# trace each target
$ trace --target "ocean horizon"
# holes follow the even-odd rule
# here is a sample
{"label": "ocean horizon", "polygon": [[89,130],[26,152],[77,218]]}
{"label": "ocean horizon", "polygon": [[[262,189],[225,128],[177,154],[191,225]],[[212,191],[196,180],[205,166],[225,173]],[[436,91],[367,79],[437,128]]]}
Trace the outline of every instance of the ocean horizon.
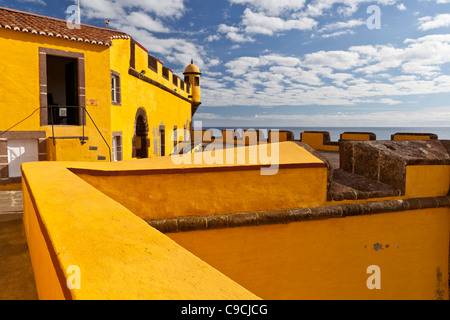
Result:
{"label": "ocean horizon", "polygon": [[398,133],[430,133],[438,135],[438,139],[443,140],[450,140],[450,127],[280,127],[238,127],[234,126],[226,127],[220,127],[206,126],[202,129],[215,129],[219,130],[234,129],[239,129],[246,130],[251,129],[260,130],[258,129],[265,130],[276,129],[289,131],[293,132],[295,139],[299,140],[302,132],[307,131],[326,131],[330,133],[331,141],[337,141],[340,139],[340,135],[345,132],[370,132],[376,135],[377,140],[391,140],[391,135]]}

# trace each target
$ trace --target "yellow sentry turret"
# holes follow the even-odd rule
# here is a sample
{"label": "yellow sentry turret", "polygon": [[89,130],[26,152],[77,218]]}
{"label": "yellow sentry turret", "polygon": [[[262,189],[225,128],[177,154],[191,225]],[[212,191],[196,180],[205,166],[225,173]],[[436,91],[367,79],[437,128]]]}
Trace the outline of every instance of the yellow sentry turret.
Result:
{"label": "yellow sentry turret", "polygon": [[201,73],[199,69],[193,62],[193,60],[191,60],[191,64],[190,65],[186,67],[184,74],[186,83],[189,83],[192,89],[191,93],[191,97],[194,102],[200,102],[200,77]]}

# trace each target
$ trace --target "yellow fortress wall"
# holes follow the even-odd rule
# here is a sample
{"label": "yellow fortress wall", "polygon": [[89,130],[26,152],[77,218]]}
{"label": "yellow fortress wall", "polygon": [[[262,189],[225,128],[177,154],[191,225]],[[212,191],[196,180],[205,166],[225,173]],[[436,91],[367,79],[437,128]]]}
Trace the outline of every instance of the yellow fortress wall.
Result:
{"label": "yellow fortress wall", "polygon": [[316,150],[325,151],[339,151],[339,143],[332,143],[330,140],[330,136],[328,132],[320,131],[306,131],[301,133],[301,142],[302,142],[308,145],[312,148]]}
{"label": "yellow fortress wall", "polygon": [[[147,162],[125,162],[117,166],[102,166],[100,170],[90,170],[76,164],[71,164],[73,172],[99,190],[122,204],[143,219],[152,219],[191,215],[202,215],[306,206],[319,205],[325,203],[327,195],[327,169],[324,163],[293,142],[278,143],[279,151],[282,156],[276,174],[261,176],[261,162],[248,163],[236,167],[238,154],[242,151],[246,155],[259,153],[259,146],[240,147],[232,151],[234,157],[233,164],[217,165],[196,164],[197,153],[190,155],[191,164],[175,165],[170,157],[155,159],[151,162],[153,169],[143,170]],[[226,163],[226,152],[223,152],[223,163]],[[183,197],[178,195],[183,188]],[[275,148],[271,151],[275,153]]]}
{"label": "yellow fortress wall", "polygon": [[[119,204],[93,188],[58,163],[26,163],[24,167],[24,220],[38,292],[40,299],[114,299],[152,299],[159,300],[186,299],[191,300],[212,299],[239,299],[250,300],[258,298],[175,243],[167,237],[157,231]],[[80,270],[80,286],[69,289],[70,278],[74,270]],[[47,177],[45,168],[57,174]],[[38,186],[43,179],[47,182],[45,187]]]}
{"label": "yellow fortress wall", "polygon": [[[418,210],[371,215],[284,224],[174,233],[166,233],[175,241],[234,280],[262,298],[267,300],[282,299],[423,299],[448,298],[448,265],[450,212],[449,208],[427,210]],[[381,270],[381,290],[370,290],[365,284],[370,275],[366,272],[370,265],[378,265]]]}
{"label": "yellow fortress wall", "polygon": [[[271,177],[271,184],[285,183],[283,170],[296,172],[295,185],[280,187],[283,192],[304,185],[323,194],[317,203],[304,203],[300,198],[295,206],[280,209],[278,203],[265,201],[259,209],[250,212],[246,203],[252,195],[237,188],[230,189],[245,202],[235,201],[231,212],[219,200],[227,194],[206,194],[202,190],[219,190],[204,171],[205,185],[192,183],[201,196],[194,199],[201,209],[207,202],[216,212],[183,212],[176,202],[166,201],[166,207],[149,207],[144,216],[133,204],[142,202],[141,194],[129,193],[127,203],[121,204],[127,192],[108,194],[108,188],[125,187],[128,178],[136,190],[141,189],[132,170],[151,180],[146,193],[153,193],[150,184],[160,189],[167,176],[164,170],[174,170],[169,157],[114,163],[32,163],[23,165],[26,232],[40,297],[68,299],[211,299],[413,299],[448,299],[448,268],[450,225],[450,198],[447,191],[435,189],[432,180],[424,180],[424,186],[413,196],[408,196],[327,202],[324,198],[330,187],[328,180],[330,172],[325,163],[307,148],[293,142],[280,143],[280,164],[321,164],[321,167],[280,169],[281,174]],[[192,165],[183,165],[170,173],[188,181],[196,181],[196,170],[208,170],[216,165],[203,163]],[[82,288],[67,291],[63,284],[72,273],[62,272],[72,265],[80,266]],[[227,169],[216,173],[222,175],[220,181],[239,181],[235,176],[246,172],[240,166],[219,165]],[[319,169],[325,171],[325,178],[316,189],[311,187],[310,175]],[[371,269],[374,265],[380,269],[380,288],[370,288]],[[243,179],[250,185],[264,182],[264,176],[255,176],[251,179]],[[48,171],[57,173],[41,185]],[[424,197],[428,191],[434,196]],[[163,197],[158,204],[171,197]],[[411,179],[409,172],[404,179]]]}

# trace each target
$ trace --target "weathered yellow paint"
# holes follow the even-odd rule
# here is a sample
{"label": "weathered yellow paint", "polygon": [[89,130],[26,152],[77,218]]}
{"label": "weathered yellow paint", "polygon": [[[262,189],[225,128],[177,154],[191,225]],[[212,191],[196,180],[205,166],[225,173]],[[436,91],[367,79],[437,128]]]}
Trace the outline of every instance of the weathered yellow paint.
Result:
{"label": "weathered yellow paint", "polygon": [[324,138],[323,133],[317,133],[303,132],[302,135],[302,142],[305,143],[315,150],[326,151],[339,151],[339,146],[335,145],[324,145]]}
{"label": "weathered yellow paint", "polygon": [[[237,282],[264,299],[418,299],[448,299],[448,266],[450,209],[442,208],[401,212],[316,221],[294,223],[286,225],[275,225],[177,233],[167,234],[175,241]],[[366,284],[368,277],[367,268],[372,265],[378,265],[381,270],[381,289],[369,290]],[[442,278],[438,278],[439,271]]]}
{"label": "weathered yellow paint", "polygon": [[420,197],[443,196],[448,194],[450,185],[450,165],[415,165],[406,167],[406,172],[405,195],[408,197]]}
{"label": "weathered yellow paint", "polygon": [[[189,300],[244,299],[259,299],[248,291],[181,247],[164,235],[152,228],[148,224],[118,203],[112,200],[77,177],[59,163],[28,163],[23,165],[24,175],[24,220],[31,258],[36,277],[39,299],[75,299],[79,300],[92,299],[151,299],[160,300],[185,299]],[[69,272],[71,266],[76,266],[80,270],[79,288],[68,288],[65,280],[70,280],[73,273]],[[42,221],[41,226],[37,222],[38,216]],[[49,234],[47,239],[42,234]]]}

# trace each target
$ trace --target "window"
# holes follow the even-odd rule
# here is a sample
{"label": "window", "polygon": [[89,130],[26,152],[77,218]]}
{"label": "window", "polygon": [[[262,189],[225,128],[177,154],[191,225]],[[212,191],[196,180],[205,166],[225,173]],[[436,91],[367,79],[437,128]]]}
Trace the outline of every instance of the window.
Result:
{"label": "window", "polygon": [[149,69],[153,70],[153,71],[157,72],[157,59],[154,57],[150,55],[148,55],[148,65]]}
{"label": "window", "polygon": [[162,73],[163,77],[167,79],[169,79],[169,70],[168,68],[163,66]]}
{"label": "window", "polygon": [[200,77],[196,76],[195,79],[195,86],[200,86]]}
{"label": "window", "polygon": [[113,105],[120,105],[121,103],[121,97],[120,78],[120,74],[114,71],[111,71],[111,100]]}
{"label": "window", "polygon": [[117,102],[117,87],[116,89],[117,84],[117,80],[115,76],[113,74],[111,77],[111,86],[112,98],[112,102]]}
{"label": "window", "polygon": [[122,139],[121,132],[115,133],[114,131],[113,133],[112,142],[112,146],[113,160],[114,162],[123,160],[122,155]]}
{"label": "window", "polygon": [[173,75],[173,84],[176,86],[178,86],[178,77],[175,75]]}
{"label": "window", "polygon": [[165,126],[161,125],[159,130],[160,132],[160,156],[165,156]]}
{"label": "window", "polygon": [[174,154],[177,150],[178,141],[178,137],[179,133],[177,131],[177,127],[175,124],[173,134],[173,144],[174,142],[173,149]]}

